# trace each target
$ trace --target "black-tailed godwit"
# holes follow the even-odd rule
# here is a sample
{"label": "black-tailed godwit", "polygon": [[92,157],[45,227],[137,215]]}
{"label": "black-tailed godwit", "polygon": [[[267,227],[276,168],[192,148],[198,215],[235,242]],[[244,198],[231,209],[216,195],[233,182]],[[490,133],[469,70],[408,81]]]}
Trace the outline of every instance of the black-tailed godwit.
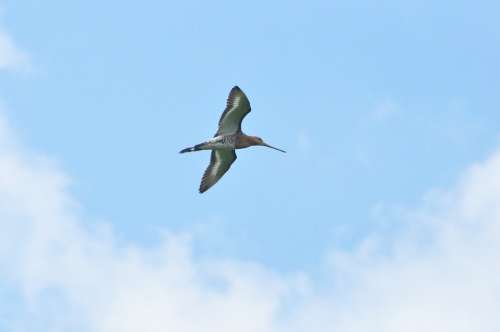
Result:
{"label": "black-tailed godwit", "polygon": [[245,116],[251,111],[250,102],[244,93],[238,86],[234,86],[231,90],[228,97],[226,107],[219,121],[218,130],[212,139],[188,148],[181,150],[180,153],[192,152],[202,150],[212,150],[211,155],[210,163],[203,175],[199,190],[200,194],[206,191],[212,186],[228,171],[232,164],[237,158],[235,150],[257,145],[264,146],[283,152],[286,152],[264,142],[260,137],[245,135],[241,129],[241,123]]}

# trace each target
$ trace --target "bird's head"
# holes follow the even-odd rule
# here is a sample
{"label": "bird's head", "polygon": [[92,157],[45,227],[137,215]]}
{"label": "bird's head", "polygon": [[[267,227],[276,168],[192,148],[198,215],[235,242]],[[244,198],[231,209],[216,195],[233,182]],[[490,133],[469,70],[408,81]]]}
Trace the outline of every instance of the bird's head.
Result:
{"label": "bird's head", "polygon": [[252,145],[256,145],[263,146],[277,150],[281,152],[286,153],[286,151],[280,149],[272,146],[264,142],[262,138],[255,136],[250,136],[250,140],[252,144]]}

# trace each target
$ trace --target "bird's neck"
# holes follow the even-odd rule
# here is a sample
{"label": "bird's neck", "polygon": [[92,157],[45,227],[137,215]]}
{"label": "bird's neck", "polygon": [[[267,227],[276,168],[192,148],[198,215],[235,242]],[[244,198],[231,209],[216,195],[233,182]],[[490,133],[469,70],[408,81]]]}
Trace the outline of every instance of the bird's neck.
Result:
{"label": "bird's neck", "polygon": [[255,137],[253,136],[249,136],[242,134],[243,135],[239,135],[237,140],[236,141],[236,148],[240,149],[241,148],[246,148],[257,144],[257,141]]}

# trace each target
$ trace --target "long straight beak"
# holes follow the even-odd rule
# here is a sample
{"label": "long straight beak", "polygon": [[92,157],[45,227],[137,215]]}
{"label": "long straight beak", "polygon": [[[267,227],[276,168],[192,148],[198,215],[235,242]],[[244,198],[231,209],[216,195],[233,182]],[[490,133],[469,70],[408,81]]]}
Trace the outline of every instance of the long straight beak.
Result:
{"label": "long straight beak", "polygon": [[286,151],[280,149],[272,146],[268,144],[263,142],[261,145],[264,146],[277,150],[281,152],[286,153]]}

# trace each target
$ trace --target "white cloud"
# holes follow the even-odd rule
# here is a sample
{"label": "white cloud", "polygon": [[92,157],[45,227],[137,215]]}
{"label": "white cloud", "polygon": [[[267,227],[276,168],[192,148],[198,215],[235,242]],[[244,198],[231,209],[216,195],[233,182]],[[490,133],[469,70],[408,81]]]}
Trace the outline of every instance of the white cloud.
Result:
{"label": "white cloud", "polygon": [[[39,316],[52,328],[54,324],[64,331],[76,321],[88,331],[216,331],[272,331],[272,321],[282,298],[289,290],[288,282],[259,266],[236,262],[215,262],[194,260],[190,253],[189,240],[182,236],[166,236],[164,244],[155,249],[144,249],[133,246],[119,247],[113,240],[112,235],[85,230],[83,221],[78,219],[77,207],[65,190],[69,180],[48,162],[18,149],[5,125],[0,127],[0,224],[0,279],[14,283],[22,292],[25,303],[34,313],[28,318],[31,322]],[[66,310],[67,319],[58,315],[46,317],[46,300]]]}
{"label": "white cloud", "polygon": [[417,211],[400,215],[398,227],[403,228],[393,235],[376,234],[363,241],[355,252],[344,253],[337,251],[330,255],[331,268],[336,284],[330,297],[322,295],[307,305],[306,326],[315,322],[319,326],[331,326],[333,331],[487,331],[500,331],[500,325],[500,218],[500,151],[485,162],[472,167],[467,171],[454,189],[447,192],[432,191],[424,200],[424,206]]}
{"label": "white cloud", "polygon": [[0,27],[0,71],[5,70],[25,70],[28,66],[28,56],[24,52],[20,51],[6,32]]}
{"label": "white cloud", "polygon": [[237,331],[241,332],[322,331],[354,332],[361,331],[482,331],[500,331],[500,153],[466,171],[455,188],[446,192],[432,192],[425,197],[421,209],[399,213],[396,232],[370,235],[350,252],[332,250],[324,261],[331,273],[320,283],[299,273],[292,275],[275,274],[270,268],[254,263],[196,258],[191,255],[189,235],[167,234],[159,247],[146,249],[132,243],[120,246],[113,240],[113,230],[89,230],[79,215],[79,206],[68,193],[69,178],[51,162],[26,150],[16,140],[4,119],[0,118],[0,286],[16,290],[19,310],[15,315],[5,308],[10,304],[0,300],[0,327],[9,326],[11,330],[64,331],[183,331]]}

